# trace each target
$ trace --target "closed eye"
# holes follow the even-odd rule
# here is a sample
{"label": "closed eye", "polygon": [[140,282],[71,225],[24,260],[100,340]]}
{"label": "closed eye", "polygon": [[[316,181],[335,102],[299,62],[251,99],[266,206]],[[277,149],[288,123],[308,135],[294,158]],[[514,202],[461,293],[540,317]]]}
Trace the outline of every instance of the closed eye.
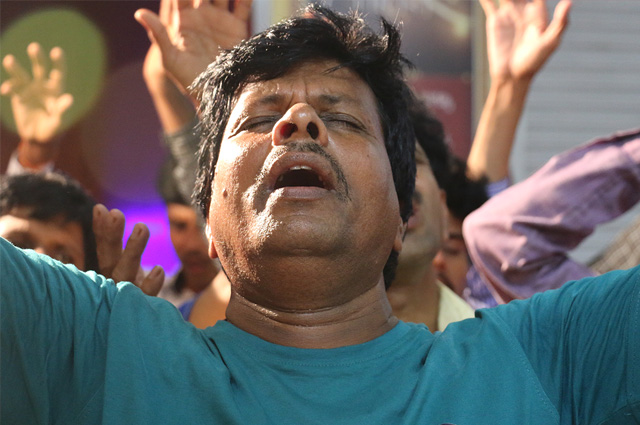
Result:
{"label": "closed eye", "polygon": [[363,131],[365,128],[363,124],[358,120],[351,116],[344,114],[322,114],[320,118],[324,121],[326,126],[333,127],[341,127]]}
{"label": "closed eye", "polygon": [[271,132],[275,124],[280,118],[276,116],[263,116],[261,117],[256,117],[250,118],[243,122],[240,128],[240,130],[265,133]]}

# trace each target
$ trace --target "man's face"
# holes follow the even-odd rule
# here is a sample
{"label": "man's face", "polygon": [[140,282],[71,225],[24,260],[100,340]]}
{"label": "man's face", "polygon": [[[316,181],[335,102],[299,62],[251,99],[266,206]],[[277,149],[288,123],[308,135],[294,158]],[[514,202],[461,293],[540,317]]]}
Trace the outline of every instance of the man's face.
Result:
{"label": "man's face", "polygon": [[455,218],[451,217],[449,221],[449,234],[442,248],[434,260],[433,264],[440,280],[460,296],[462,296],[463,292],[467,285],[466,276],[470,266],[468,254],[462,234],[462,222]]}
{"label": "man's face", "polygon": [[32,249],[39,253],[45,254],[64,263],[74,264],[80,270],[84,269],[85,261],[82,226],[77,222],[69,222],[59,219],[44,221],[28,218],[28,210],[18,207],[11,211],[11,213],[0,217],[0,236],[11,242],[16,246],[25,249]]}
{"label": "man's face", "polygon": [[173,203],[169,203],[167,207],[168,218],[170,226],[170,234],[172,243],[176,253],[182,265],[182,269],[186,277],[189,288],[197,292],[205,288],[212,280],[215,276],[217,272],[214,260],[209,257],[208,252],[208,243],[202,231],[197,219],[197,215],[195,210],[189,206]]}
{"label": "man's face", "polygon": [[424,151],[419,144],[416,144],[415,156],[416,166],[416,183],[413,201],[413,212],[408,222],[407,231],[403,244],[403,249],[399,257],[399,272],[406,267],[412,268],[417,264],[426,264],[433,259],[443,243],[447,230],[447,220],[448,216],[444,192],[439,188],[431,170],[429,161]]}
{"label": "man's face", "polygon": [[[375,98],[369,87],[352,71],[346,68],[326,73],[336,63],[324,61],[304,64],[280,78],[249,84],[239,95],[226,127],[216,168],[208,223],[212,235],[211,254],[218,255],[234,287],[246,297],[262,295],[253,292],[256,287],[278,282],[281,287],[291,274],[298,277],[295,281],[326,275],[326,292],[310,283],[305,286],[309,296],[312,292],[321,298],[331,292],[349,297],[349,289],[358,291],[362,288],[331,289],[332,276],[360,275],[362,282],[381,281],[381,270],[392,248],[400,249],[403,228]],[[278,302],[301,288],[289,287],[289,292],[278,286]],[[254,282],[248,289],[242,287],[245,282]]]}

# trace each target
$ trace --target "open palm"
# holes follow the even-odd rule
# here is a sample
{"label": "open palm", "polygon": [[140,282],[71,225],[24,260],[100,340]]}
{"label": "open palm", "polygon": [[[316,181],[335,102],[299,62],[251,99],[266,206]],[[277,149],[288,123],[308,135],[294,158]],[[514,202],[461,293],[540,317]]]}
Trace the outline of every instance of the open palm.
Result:
{"label": "open palm", "polygon": [[49,142],[60,129],[63,114],[72,105],[73,97],[67,93],[63,93],[64,67],[64,52],[58,47],[51,49],[50,56],[52,64],[51,71],[47,73],[42,50],[37,43],[31,43],[27,50],[32,63],[32,76],[19,64],[13,55],[7,55],[3,60],[3,65],[10,78],[0,86],[0,92],[4,95],[11,96],[11,104],[18,133],[23,140],[30,140],[42,143]]}
{"label": "open palm", "polygon": [[571,4],[570,0],[561,0],[556,7],[553,18],[549,24],[545,0],[522,0],[502,1],[498,8],[492,0],[480,0],[487,18],[486,28],[487,32],[487,46],[491,77],[495,80],[511,78],[517,79],[524,78],[531,78],[543,65],[559,44],[568,20],[568,14]]}
{"label": "open palm", "polygon": [[171,7],[168,20],[145,9],[136,12],[136,18],[147,30],[152,41],[158,45],[162,54],[162,59],[166,69],[183,88],[188,87],[199,74],[214,60],[221,50],[231,48],[248,36],[247,23],[251,8],[251,0],[237,0],[233,12],[228,10],[226,1],[222,2],[216,1],[212,3],[187,0],[171,0]]}

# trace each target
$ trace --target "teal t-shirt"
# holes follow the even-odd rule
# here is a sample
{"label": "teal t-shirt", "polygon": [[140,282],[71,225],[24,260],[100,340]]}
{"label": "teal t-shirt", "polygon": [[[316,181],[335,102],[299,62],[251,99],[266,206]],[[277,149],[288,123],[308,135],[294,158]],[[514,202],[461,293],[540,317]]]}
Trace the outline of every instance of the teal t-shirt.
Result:
{"label": "teal t-shirt", "polygon": [[166,301],[146,296],[131,284],[115,285],[97,274],[81,272],[34,253],[17,249],[0,239],[1,340],[1,402],[0,423],[7,424],[317,424],[453,424],[457,425],[508,424],[640,424],[640,268],[567,284],[561,289],[478,313],[476,318],[450,325],[445,332],[433,335],[422,325],[401,323],[383,336],[363,344],[333,349],[301,349],[271,344],[224,322],[202,331],[183,321],[178,311]]}

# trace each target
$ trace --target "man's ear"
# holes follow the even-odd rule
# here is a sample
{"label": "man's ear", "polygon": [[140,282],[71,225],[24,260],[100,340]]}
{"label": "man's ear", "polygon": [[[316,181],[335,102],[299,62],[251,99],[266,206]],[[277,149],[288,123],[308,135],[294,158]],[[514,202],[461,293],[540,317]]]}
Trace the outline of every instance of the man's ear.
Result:
{"label": "man's ear", "polygon": [[218,257],[217,250],[216,250],[212,236],[210,225],[208,221],[208,219],[205,225],[205,233],[207,240],[209,244],[208,253],[210,257],[214,259]]}
{"label": "man's ear", "polygon": [[397,231],[393,246],[393,250],[399,253],[401,251],[402,247],[403,240],[406,233],[407,227],[407,223],[402,221],[404,220],[399,216],[398,218],[399,222],[398,224]]}

